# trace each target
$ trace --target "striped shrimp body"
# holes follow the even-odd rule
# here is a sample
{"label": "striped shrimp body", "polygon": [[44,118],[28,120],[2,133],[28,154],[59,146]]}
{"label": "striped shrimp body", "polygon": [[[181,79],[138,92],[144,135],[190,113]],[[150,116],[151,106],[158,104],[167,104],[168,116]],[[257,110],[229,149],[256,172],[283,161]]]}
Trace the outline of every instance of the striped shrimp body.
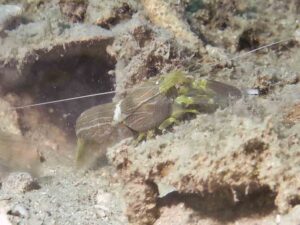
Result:
{"label": "striped shrimp body", "polygon": [[204,112],[213,112],[220,107],[226,107],[231,99],[237,99],[242,96],[241,91],[235,87],[220,82],[209,80],[195,80],[194,77],[181,71],[173,71],[160,77],[149,80],[139,85],[130,91],[125,98],[116,103],[109,103],[96,106],[84,111],[77,120],[76,125],[76,134],[78,138],[77,160],[80,164],[92,155],[91,150],[91,145],[99,144],[102,150],[124,138],[137,135],[142,134],[139,138],[149,131],[154,129],[163,130],[167,129],[168,127],[189,115]]}

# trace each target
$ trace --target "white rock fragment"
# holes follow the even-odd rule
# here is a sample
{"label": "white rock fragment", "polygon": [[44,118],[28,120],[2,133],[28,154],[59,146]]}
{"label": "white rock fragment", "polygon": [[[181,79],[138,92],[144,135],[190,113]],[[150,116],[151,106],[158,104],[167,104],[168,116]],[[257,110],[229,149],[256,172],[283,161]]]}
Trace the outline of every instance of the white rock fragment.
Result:
{"label": "white rock fragment", "polygon": [[248,95],[259,95],[260,94],[258,89],[247,89],[246,92]]}
{"label": "white rock fragment", "polygon": [[109,205],[111,205],[114,199],[113,200],[113,196],[112,194],[108,192],[104,192],[103,190],[99,190],[97,194],[96,199],[97,205],[107,206],[105,208],[109,207]]}
{"label": "white rock fragment", "polygon": [[114,201],[114,197],[111,193],[103,191],[104,190],[99,190],[96,197],[96,204],[95,206],[97,213],[98,216],[103,219],[107,219],[110,214],[115,206],[113,205]]}
{"label": "white rock fragment", "polygon": [[176,189],[174,186],[164,183],[158,182],[157,184],[159,192],[159,196],[160,198],[164,197],[169,194],[177,190]]}
{"label": "white rock fragment", "polygon": [[[300,205],[296,206],[292,209],[290,211],[288,214],[280,216],[279,225],[294,224],[295,224],[295,225],[300,223],[300,206],[298,206]],[[277,219],[276,222],[278,221]]]}
{"label": "white rock fragment", "polygon": [[21,132],[18,125],[18,116],[15,110],[12,110],[11,107],[10,103],[2,99],[0,99],[0,122],[1,120],[0,127],[0,131],[16,134],[21,134]]}
{"label": "white rock fragment", "polygon": [[295,38],[299,43],[300,41],[300,29],[297,29],[294,33]]}
{"label": "white rock fragment", "polygon": [[276,220],[276,225],[279,225],[281,221],[281,215],[279,214],[276,215],[276,219],[275,222]]}
{"label": "white rock fragment", "polygon": [[17,5],[0,5],[0,32],[1,32],[7,28],[14,20],[20,16],[21,16],[22,12],[23,12],[23,8],[21,6]]}
{"label": "white rock fragment", "polygon": [[117,103],[115,108],[114,113],[113,119],[114,123],[117,123],[122,121],[122,112],[121,107],[122,99],[121,101]]}

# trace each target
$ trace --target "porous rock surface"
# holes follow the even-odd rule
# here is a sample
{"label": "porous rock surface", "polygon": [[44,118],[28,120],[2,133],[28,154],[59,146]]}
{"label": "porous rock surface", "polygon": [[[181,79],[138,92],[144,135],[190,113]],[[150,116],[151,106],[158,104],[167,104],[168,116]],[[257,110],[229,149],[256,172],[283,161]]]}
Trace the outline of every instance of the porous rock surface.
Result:
{"label": "porous rock surface", "polygon": [[125,23],[117,26],[112,29],[115,36],[115,39],[112,45],[108,48],[108,52],[111,56],[115,57],[117,61],[114,72],[116,79],[116,88],[117,94],[116,98],[125,94],[127,88],[130,88],[134,85],[144,80],[162,73],[166,73],[172,69],[179,68],[186,63],[190,56],[191,57],[193,53],[183,46],[177,44],[176,39],[166,31],[154,26],[150,23],[140,14],[135,14],[132,19]]}
{"label": "porous rock surface", "polygon": [[32,176],[28,173],[22,172],[18,172],[20,173],[14,172],[16,173],[11,173],[3,182],[1,190],[3,192],[6,194],[18,194],[23,193],[36,189],[38,189],[38,184]]}
{"label": "porous rock surface", "polygon": [[[299,156],[300,152],[299,123],[293,123],[288,130],[284,130],[283,114],[284,104],[278,104],[274,112],[267,117],[260,118],[247,110],[247,106],[241,101],[234,106],[223,111],[219,111],[212,115],[200,115],[195,119],[175,127],[173,131],[157,137],[153,140],[149,140],[135,147],[129,140],[122,142],[109,150],[108,155],[110,161],[119,171],[125,183],[129,185],[137,180],[143,180],[145,184],[152,183],[156,188],[163,184],[173,187],[169,194],[176,192],[182,197],[174,198],[174,202],[180,202],[188,196],[194,196],[193,202],[197,202],[200,211],[219,211],[225,208],[235,207],[239,202],[243,202],[247,199],[262,195],[259,202],[267,208],[277,208],[279,213],[287,213],[299,200]],[[281,94],[285,98],[284,93],[289,93],[291,87],[295,92],[299,85],[284,88]],[[136,197],[135,205],[139,201],[144,208],[148,201]],[[261,101],[255,107],[260,110],[269,105]],[[132,222],[138,223],[149,216],[145,214]],[[128,214],[132,213],[131,209],[132,205],[128,203]],[[158,208],[157,194],[153,194],[152,199],[157,201]],[[184,200],[188,204],[192,204],[188,200]],[[295,102],[300,101],[296,97]]]}
{"label": "porous rock surface", "polygon": [[[95,54],[101,55],[105,58],[105,48],[112,40],[112,36],[111,32],[93,25],[86,25],[78,24],[69,26],[71,27],[60,28],[58,24],[54,27],[43,21],[22,25],[18,29],[8,33],[8,37],[3,40],[3,50],[0,55],[0,65],[1,81],[4,86],[15,86],[20,83],[24,82],[25,79],[33,79],[29,77],[33,66],[37,63],[46,63],[55,60],[59,57],[71,57],[80,54],[97,55]],[[98,50],[96,53],[94,49]]]}

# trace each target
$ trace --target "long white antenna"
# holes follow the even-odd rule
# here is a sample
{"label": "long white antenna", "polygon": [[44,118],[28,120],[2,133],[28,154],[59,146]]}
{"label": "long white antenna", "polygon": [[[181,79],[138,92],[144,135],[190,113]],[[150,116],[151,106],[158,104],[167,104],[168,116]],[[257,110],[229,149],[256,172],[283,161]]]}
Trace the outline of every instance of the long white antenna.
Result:
{"label": "long white antenna", "polygon": [[268,44],[257,48],[252,50],[248,51],[236,56],[229,59],[230,61],[233,60],[239,59],[251,54],[260,50],[274,46],[281,43],[287,42],[293,39],[294,38],[290,38],[288,39],[282,40]]}
{"label": "long white antenna", "polygon": [[86,98],[98,96],[108,95],[109,94],[113,94],[117,92],[115,91],[108,91],[110,92],[105,92],[92,94],[86,95],[75,97],[62,99],[50,101],[27,105],[14,107],[11,109],[22,109],[34,107],[39,106],[47,105],[57,103],[63,102],[76,100]]}
{"label": "long white antenna", "polygon": [[[44,102],[32,104],[24,105],[22,106],[12,107],[11,110],[22,109],[30,108],[40,106],[52,104],[57,103],[70,101],[87,98],[99,96],[102,96],[111,94],[115,94],[117,92],[115,91],[110,91],[106,92],[96,93],[92,94],[79,96],[77,97],[67,98],[56,100]],[[138,88],[139,89],[145,89],[150,87],[152,86],[145,86]],[[131,90],[129,89],[125,89],[125,91]]]}
{"label": "long white antenna", "polygon": [[[44,102],[33,104],[26,105],[14,107],[10,108],[13,110],[19,109],[23,109],[35,107],[40,106],[53,104],[63,102],[70,101],[87,98],[99,96],[102,96],[116,93],[116,91],[107,91],[109,92],[104,92],[86,95],[76,97],[60,99],[51,101]],[[293,38],[288,38],[290,39],[286,39],[275,42],[265,45],[259,47],[255,49],[248,51],[237,56],[235,56],[229,59],[231,61],[239,59],[247,56],[251,54],[260,50],[274,46],[281,43],[287,42],[291,40],[293,40]],[[211,65],[211,66],[216,65],[216,63],[212,64]]]}

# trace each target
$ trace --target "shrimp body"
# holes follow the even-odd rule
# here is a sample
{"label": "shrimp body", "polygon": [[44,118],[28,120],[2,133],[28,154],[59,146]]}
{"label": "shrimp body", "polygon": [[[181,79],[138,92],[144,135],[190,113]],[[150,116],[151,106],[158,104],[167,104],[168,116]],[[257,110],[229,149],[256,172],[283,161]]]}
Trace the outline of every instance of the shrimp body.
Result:
{"label": "shrimp body", "polygon": [[129,137],[155,129],[164,130],[173,124],[186,117],[186,115],[195,114],[202,112],[213,112],[219,107],[226,107],[230,99],[237,99],[241,97],[240,90],[230,85],[215,81],[209,80],[199,80],[181,71],[173,71],[158,78],[151,79],[137,86],[129,92],[125,98],[117,103],[109,103],[96,106],[84,111],[77,120],[76,125],[76,132],[78,139],[77,160],[79,161],[85,157],[87,149],[95,144],[99,144],[102,149],[107,147],[127,137]]}

